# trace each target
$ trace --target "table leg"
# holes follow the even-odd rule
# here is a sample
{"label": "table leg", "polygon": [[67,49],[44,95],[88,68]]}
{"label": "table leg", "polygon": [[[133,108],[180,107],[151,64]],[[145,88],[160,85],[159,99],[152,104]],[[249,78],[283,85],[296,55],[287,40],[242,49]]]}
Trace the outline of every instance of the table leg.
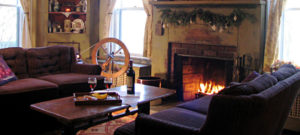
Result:
{"label": "table leg", "polygon": [[144,102],[146,103],[142,103],[138,104],[138,113],[150,114],[150,102]]}

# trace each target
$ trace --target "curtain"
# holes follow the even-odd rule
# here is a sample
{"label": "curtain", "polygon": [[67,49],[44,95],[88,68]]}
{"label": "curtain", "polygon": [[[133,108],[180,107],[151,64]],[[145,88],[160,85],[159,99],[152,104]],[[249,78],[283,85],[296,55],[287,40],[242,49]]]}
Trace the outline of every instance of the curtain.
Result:
{"label": "curtain", "polygon": [[25,48],[31,48],[32,46],[31,38],[30,35],[30,31],[29,31],[30,29],[29,18],[30,20],[29,15],[30,8],[31,2],[31,0],[20,0],[24,13],[24,16],[22,21],[23,25],[22,36],[22,47]]}
{"label": "curtain", "polygon": [[151,52],[152,36],[152,28],[153,12],[153,8],[151,4],[148,2],[151,0],[143,0],[144,9],[147,15],[146,25],[145,26],[144,43],[144,52],[143,50],[144,57],[149,57],[151,56]]}
{"label": "curtain", "polygon": [[116,1],[117,0],[107,0],[106,6],[104,7],[106,7],[105,11],[104,22],[103,26],[104,24],[104,29],[102,33],[102,38],[110,37],[109,36],[110,26],[112,14]]}
{"label": "curtain", "polygon": [[285,4],[286,0],[268,0],[268,16],[266,38],[265,50],[264,63],[264,72],[269,72],[272,64],[277,58],[278,56],[278,49],[279,45],[278,40],[280,27],[281,17]]}

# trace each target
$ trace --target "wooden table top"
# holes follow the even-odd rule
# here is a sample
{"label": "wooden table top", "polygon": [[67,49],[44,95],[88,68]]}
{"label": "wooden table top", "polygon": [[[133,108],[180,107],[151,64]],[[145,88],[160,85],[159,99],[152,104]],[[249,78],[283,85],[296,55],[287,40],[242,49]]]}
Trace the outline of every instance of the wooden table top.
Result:
{"label": "wooden table top", "polygon": [[121,97],[122,101],[122,105],[80,105],[76,106],[73,100],[73,96],[62,98],[46,101],[30,105],[32,109],[48,115],[58,119],[59,120],[64,123],[70,123],[98,118],[112,112],[124,109],[130,107],[134,107],[138,104],[143,104],[141,103],[149,102],[153,100],[169,96],[175,93],[175,90],[150,86],[139,84],[135,84],[135,94],[127,94],[127,87],[123,86],[110,89],[109,91],[113,91],[118,92]]}

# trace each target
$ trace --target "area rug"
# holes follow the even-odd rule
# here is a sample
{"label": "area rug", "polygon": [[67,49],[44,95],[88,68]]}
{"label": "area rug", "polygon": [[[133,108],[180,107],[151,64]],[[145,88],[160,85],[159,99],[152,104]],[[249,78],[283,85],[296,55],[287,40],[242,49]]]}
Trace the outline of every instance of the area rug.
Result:
{"label": "area rug", "polygon": [[76,135],[113,135],[114,131],[119,127],[125,124],[135,120],[135,119],[137,115],[138,114],[132,115],[131,115],[119,118],[120,119],[111,120],[113,121],[108,121],[108,122],[97,125],[96,125],[85,130],[82,130],[78,131]]}

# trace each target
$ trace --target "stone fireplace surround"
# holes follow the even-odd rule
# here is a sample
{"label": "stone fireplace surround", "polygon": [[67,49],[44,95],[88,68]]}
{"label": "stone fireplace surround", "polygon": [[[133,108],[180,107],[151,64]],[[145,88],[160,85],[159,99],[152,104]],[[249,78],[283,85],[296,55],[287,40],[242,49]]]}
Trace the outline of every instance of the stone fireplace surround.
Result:
{"label": "stone fireplace surround", "polygon": [[[224,81],[231,81],[233,74],[232,75],[234,68],[232,67],[235,67],[234,60],[237,55],[237,47],[233,46],[217,45],[195,44],[189,43],[180,43],[170,42],[169,44],[168,59],[168,79],[170,84],[173,88],[177,89],[177,93],[179,100],[189,100],[194,99],[194,94],[196,90],[191,91],[191,89],[187,90],[184,89],[188,89],[183,86],[182,74],[183,73],[177,70],[183,67],[181,67],[181,65],[176,64],[176,60],[178,64],[178,56],[189,57],[196,57],[213,60],[222,60],[226,63],[230,63],[229,67],[232,69],[227,69],[226,72],[230,72],[232,74],[228,76],[232,77],[231,78]],[[228,68],[228,66],[227,66],[223,68]]]}

